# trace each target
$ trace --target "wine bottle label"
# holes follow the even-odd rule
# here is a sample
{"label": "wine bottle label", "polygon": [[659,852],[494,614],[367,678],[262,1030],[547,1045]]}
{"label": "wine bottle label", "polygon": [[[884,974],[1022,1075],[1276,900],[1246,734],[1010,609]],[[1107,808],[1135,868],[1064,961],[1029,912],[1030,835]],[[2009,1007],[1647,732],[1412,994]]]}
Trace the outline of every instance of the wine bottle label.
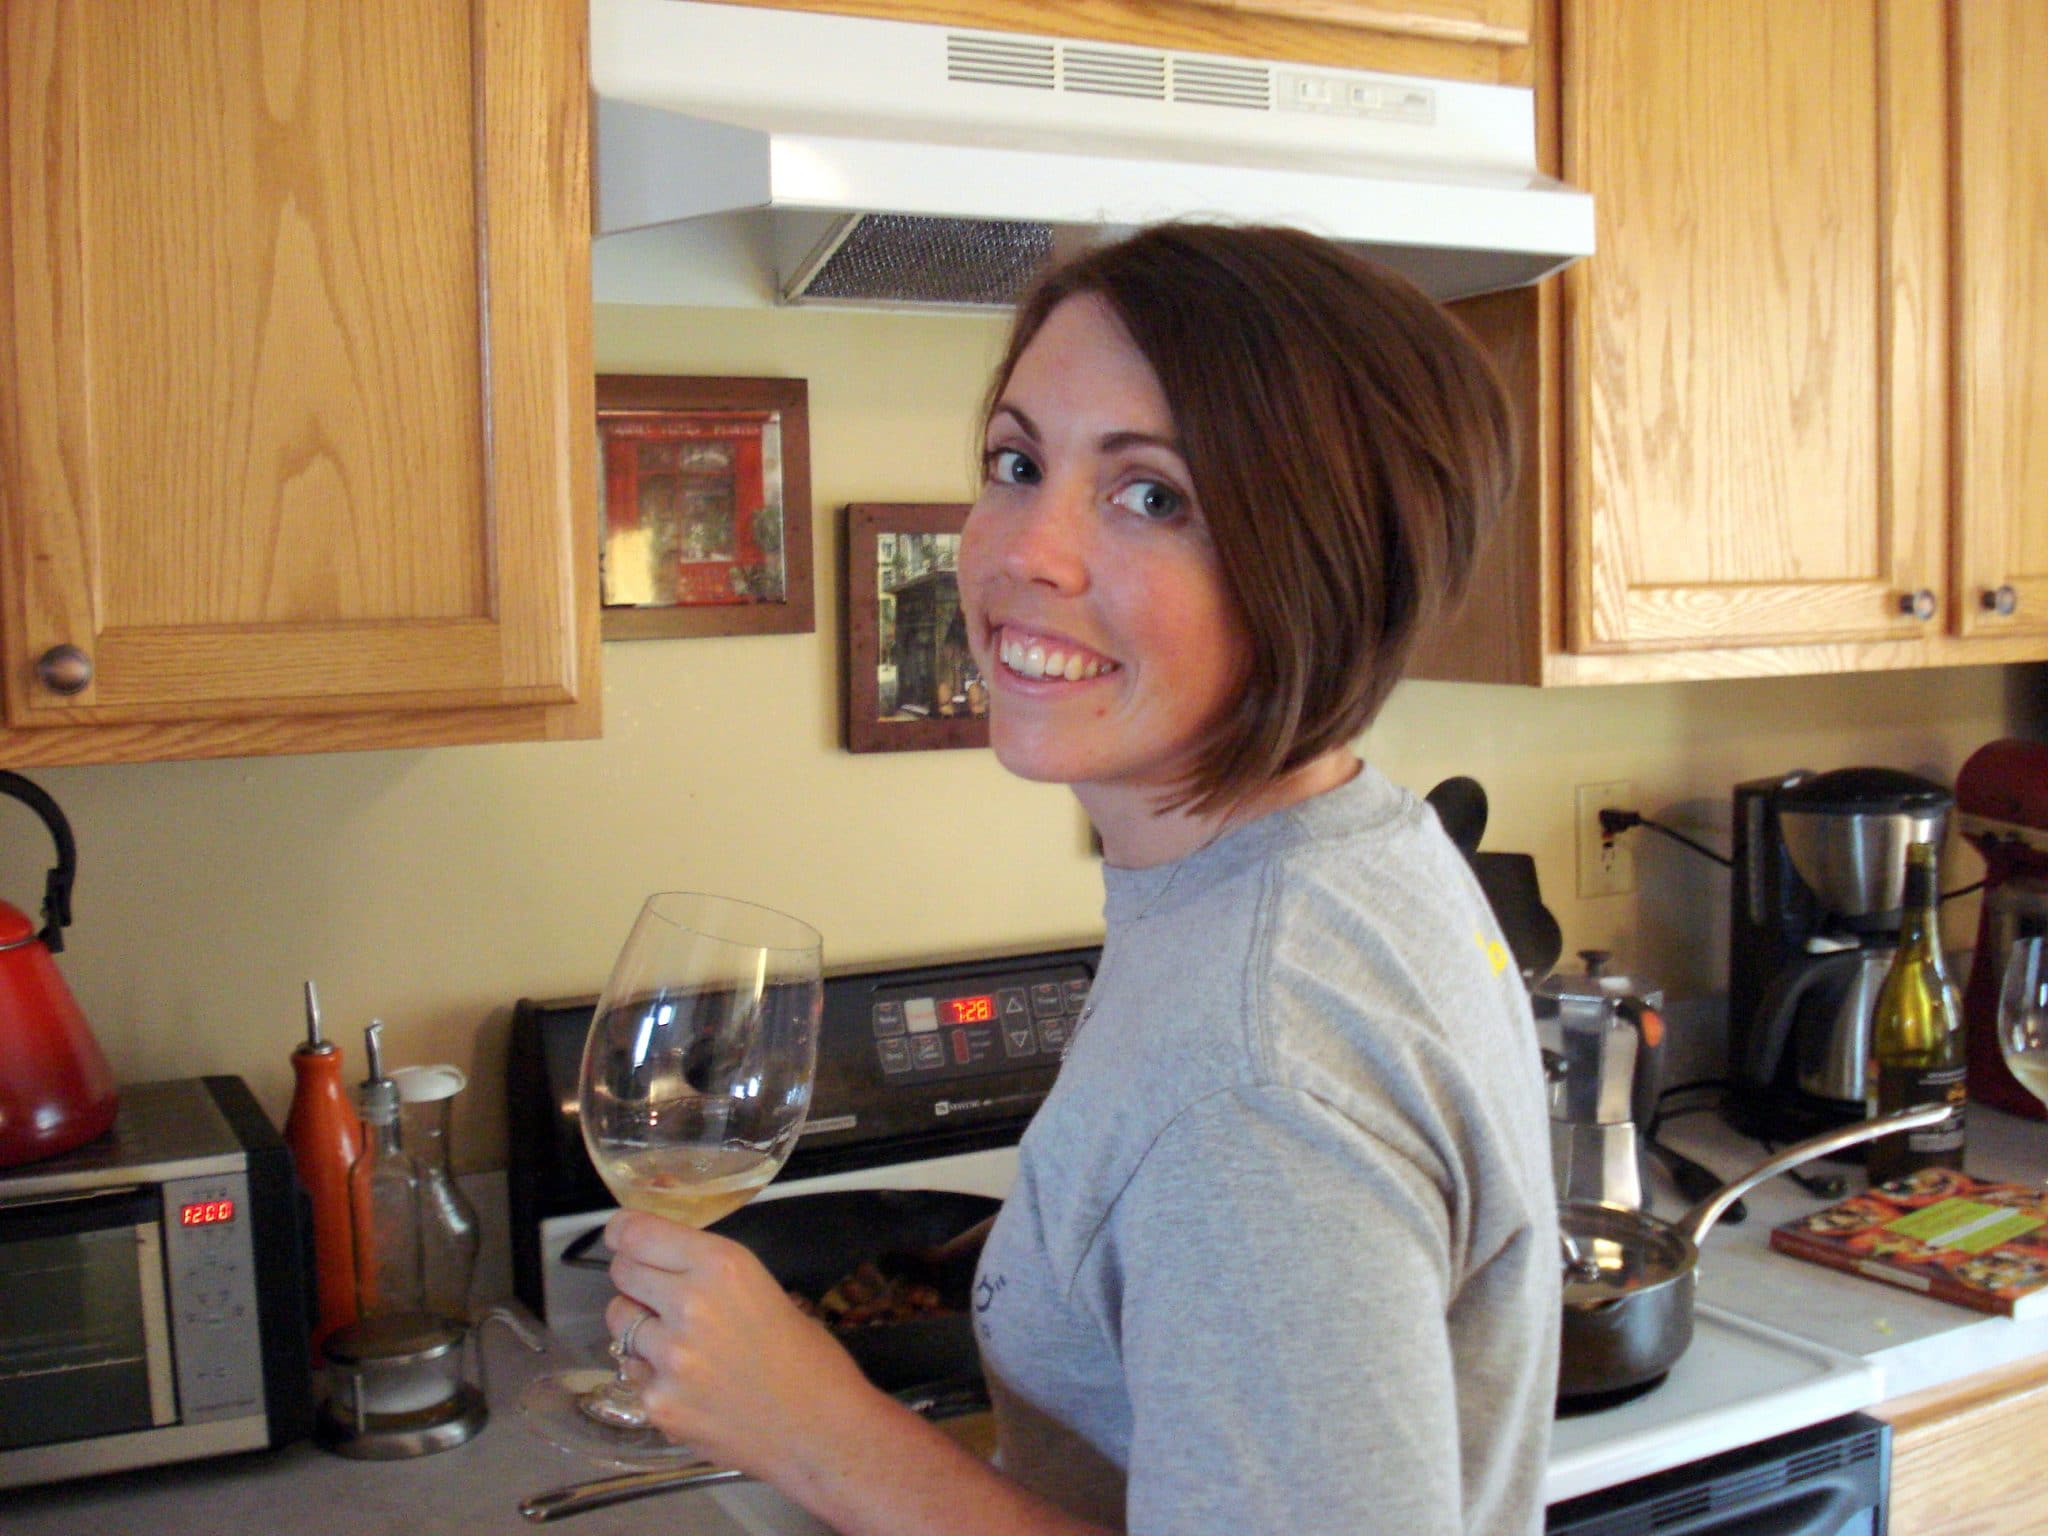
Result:
{"label": "wine bottle label", "polygon": [[1947,1118],[1935,1124],[1908,1132],[1905,1139],[1907,1147],[1916,1154],[1959,1155],[1965,1145],[1966,1070],[1960,1066],[1934,1069],[1879,1065],[1877,1069],[1877,1106],[1880,1113],[1890,1113],[1913,1106],[1944,1101],[1951,1107]]}

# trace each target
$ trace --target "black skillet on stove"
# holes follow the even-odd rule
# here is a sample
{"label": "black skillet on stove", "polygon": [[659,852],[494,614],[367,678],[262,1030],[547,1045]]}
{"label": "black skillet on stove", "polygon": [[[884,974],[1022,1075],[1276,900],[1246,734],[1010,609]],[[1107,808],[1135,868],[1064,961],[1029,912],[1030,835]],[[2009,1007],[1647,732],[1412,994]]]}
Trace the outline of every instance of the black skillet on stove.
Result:
{"label": "black skillet on stove", "polygon": [[783,1287],[815,1301],[869,1260],[892,1278],[900,1275],[934,1285],[946,1309],[943,1313],[834,1331],[871,1381],[884,1390],[901,1396],[980,1379],[981,1369],[972,1329],[971,1295],[979,1246],[937,1259],[927,1256],[994,1214],[1000,1202],[986,1196],[940,1191],[865,1190],[807,1194],[752,1204],[721,1221],[713,1231],[751,1249]]}

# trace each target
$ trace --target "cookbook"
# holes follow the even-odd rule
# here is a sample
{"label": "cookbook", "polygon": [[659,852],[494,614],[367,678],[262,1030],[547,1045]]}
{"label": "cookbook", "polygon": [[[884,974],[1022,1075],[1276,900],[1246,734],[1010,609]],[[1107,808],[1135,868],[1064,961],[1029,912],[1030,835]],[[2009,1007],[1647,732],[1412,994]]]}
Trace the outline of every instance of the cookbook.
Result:
{"label": "cookbook", "polygon": [[1770,1233],[1770,1246],[1777,1251],[1985,1312],[2023,1318],[2048,1308],[2048,1191],[2033,1185],[1984,1181],[1949,1168],[1923,1169],[1779,1226]]}

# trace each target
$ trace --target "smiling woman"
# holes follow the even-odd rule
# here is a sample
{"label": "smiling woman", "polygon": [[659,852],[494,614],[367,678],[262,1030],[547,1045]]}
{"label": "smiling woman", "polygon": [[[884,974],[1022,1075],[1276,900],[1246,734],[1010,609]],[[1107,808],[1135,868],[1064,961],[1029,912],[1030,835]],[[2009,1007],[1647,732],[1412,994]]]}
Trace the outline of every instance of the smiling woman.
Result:
{"label": "smiling woman", "polygon": [[1107,928],[1102,960],[1055,1086],[1022,1141],[1018,1174],[978,1265],[973,1325],[998,1417],[1001,1473],[968,1459],[864,1385],[730,1244],[635,1218],[613,1224],[620,1328],[643,1307],[661,1315],[646,1397],[664,1431],[770,1479],[842,1533],[1066,1533],[1120,1529],[1197,1536],[1279,1529],[1389,1529],[1417,1536],[1536,1531],[1556,1369],[1560,1285],[1543,1084],[1527,996],[1469,867],[1428,807],[1361,762],[1350,745],[1392,688],[1420,620],[1455,592],[1514,472],[1509,415],[1483,354],[1444,313],[1409,285],[1314,237],[1276,229],[1162,225],[1061,268],[1021,307],[985,413],[984,482],[961,536],[957,572],[965,642],[987,687],[991,745],[1014,774],[1072,786],[1102,836]]}

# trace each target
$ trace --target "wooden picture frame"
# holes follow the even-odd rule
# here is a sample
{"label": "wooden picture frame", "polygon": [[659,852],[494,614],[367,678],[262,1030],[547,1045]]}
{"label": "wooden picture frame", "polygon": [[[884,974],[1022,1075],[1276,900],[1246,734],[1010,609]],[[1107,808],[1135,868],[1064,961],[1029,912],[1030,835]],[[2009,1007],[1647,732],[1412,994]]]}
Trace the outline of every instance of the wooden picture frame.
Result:
{"label": "wooden picture frame", "polygon": [[987,688],[967,648],[957,584],[957,541],[969,510],[968,504],[866,504],[845,507],[843,605],[845,673],[844,709],[845,747],[855,753],[987,747]]}
{"label": "wooden picture frame", "polygon": [[807,387],[803,379],[599,375],[596,379],[601,621],[604,640],[808,633],[815,631]]}

